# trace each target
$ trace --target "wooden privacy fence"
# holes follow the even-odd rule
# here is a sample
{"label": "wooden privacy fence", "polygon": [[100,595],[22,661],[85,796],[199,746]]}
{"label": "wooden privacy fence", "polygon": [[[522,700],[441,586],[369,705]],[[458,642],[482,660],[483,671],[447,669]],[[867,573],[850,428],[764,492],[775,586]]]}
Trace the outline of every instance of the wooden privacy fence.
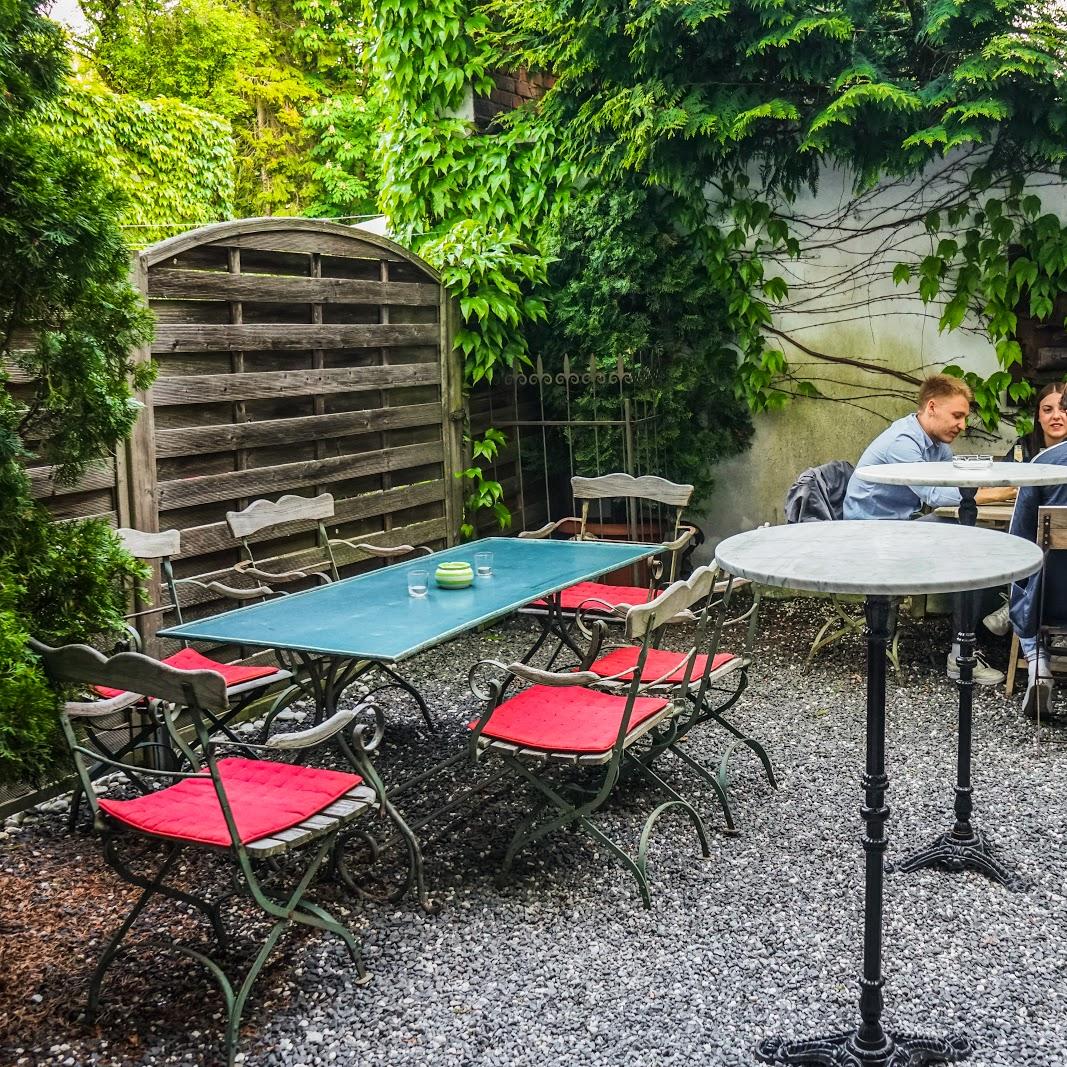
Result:
{"label": "wooden privacy fence", "polygon": [[[30,470],[33,487],[60,518],[102,514],[116,525],[181,532],[181,551],[174,564],[177,576],[220,576],[239,558],[224,515],[262,496],[334,494],[337,512],[329,531],[383,545],[450,543],[458,530],[461,486],[451,474],[462,467],[462,373],[451,347],[450,305],[432,268],[384,237],[335,223],[291,218],[263,218],[212,224],[153,245],[136,256],[132,272],[157,318],[155,341],[141,356],[157,361],[160,376],[141,400],[145,406],[125,450],[110,464],[95,469],[74,486],[56,490],[47,469]],[[263,557],[291,552],[294,564],[314,547],[315,524],[307,521],[264,534]],[[202,590],[181,605],[189,617],[227,607]],[[149,613],[138,623],[148,640],[169,616]],[[349,569],[360,562],[359,553],[343,548],[337,562]],[[149,591],[155,605],[165,602],[157,574]]]}

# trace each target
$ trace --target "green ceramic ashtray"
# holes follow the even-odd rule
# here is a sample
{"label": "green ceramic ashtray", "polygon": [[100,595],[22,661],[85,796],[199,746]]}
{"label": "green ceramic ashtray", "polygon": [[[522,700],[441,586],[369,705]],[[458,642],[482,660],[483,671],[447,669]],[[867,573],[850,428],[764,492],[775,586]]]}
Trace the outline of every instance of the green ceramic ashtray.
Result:
{"label": "green ceramic ashtray", "polygon": [[471,563],[463,561],[450,561],[439,564],[434,573],[436,584],[442,589],[460,589],[468,587],[473,583],[474,575]]}

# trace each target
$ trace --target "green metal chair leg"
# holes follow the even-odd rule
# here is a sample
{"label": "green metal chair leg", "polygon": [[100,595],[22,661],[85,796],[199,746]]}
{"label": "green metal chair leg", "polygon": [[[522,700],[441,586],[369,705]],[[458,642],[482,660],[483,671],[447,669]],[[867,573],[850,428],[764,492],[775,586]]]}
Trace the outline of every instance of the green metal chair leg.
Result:
{"label": "green metal chair leg", "polygon": [[237,1040],[244,1007],[253,985],[275,945],[291,923],[291,919],[285,918],[276,921],[260,949],[229,1010],[226,1032],[225,1043],[228,1067],[233,1067],[237,1048]]}
{"label": "green metal chair leg", "polygon": [[99,1006],[99,992],[105,973],[117,954],[121,943],[151,898],[159,891],[163,881],[173,866],[180,851],[180,846],[172,846],[168,851],[155,878],[150,882],[141,882],[145,889],[106,947],[90,979],[87,1006],[87,1016],[90,1020],[95,1016]]}
{"label": "green metal chair leg", "polygon": [[726,825],[725,832],[732,835],[737,833],[730,803],[726,792],[716,776],[711,774],[697,761],[687,753],[678,745],[672,744],[669,749],[675,756],[683,761],[707,782],[715,792],[722,808],[724,819]]}
{"label": "green metal chair leg", "polygon": [[642,867],[623,849],[586,818],[581,817],[579,821],[582,829],[612,852],[633,875],[637,881],[645,909],[651,909],[651,897],[646,874]]}
{"label": "green metal chair leg", "polygon": [[661,815],[677,807],[685,811],[691,821],[700,841],[702,856],[706,859],[710,858],[710,850],[703,822],[694,808],[684,800],[671,800],[662,804],[653,811],[647,819],[640,838],[637,863],[647,886],[647,852],[653,827]]}

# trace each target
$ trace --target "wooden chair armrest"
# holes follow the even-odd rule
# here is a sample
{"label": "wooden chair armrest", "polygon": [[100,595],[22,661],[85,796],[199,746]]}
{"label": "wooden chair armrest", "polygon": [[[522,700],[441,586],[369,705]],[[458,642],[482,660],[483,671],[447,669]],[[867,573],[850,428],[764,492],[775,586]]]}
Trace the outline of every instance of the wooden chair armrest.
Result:
{"label": "wooden chair armrest", "polygon": [[522,531],[517,534],[518,538],[529,539],[543,539],[548,537],[556,530],[566,523],[582,522],[579,518],[571,516],[563,518],[547,524],[539,529],[530,531]]}
{"label": "wooden chair armrest", "polygon": [[[251,561],[244,560],[237,563],[232,569],[236,573],[262,580],[285,583],[315,577],[327,585],[331,581],[330,577],[322,571],[310,571],[298,570],[278,572],[273,572],[262,570]],[[272,594],[273,590],[268,588],[267,592]]]}
{"label": "wooden chair armrest", "polygon": [[579,671],[559,672],[542,670],[519,662],[515,662],[507,665],[506,670],[518,678],[531,683],[557,687],[590,686],[599,683],[603,680],[599,675],[588,671]]}
{"label": "wooden chair armrest", "polygon": [[270,737],[262,747],[269,750],[294,750],[312,747],[332,738],[351,723],[360,709],[338,710],[334,715],[315,726],[302,730],[276,734]]}
{"label": "wooden chair armrest", "polygon": [[428,555],[432,554],[432,549],[425,545],[415,546],[405,544],[396,546],[380,546],[351,540],[344,538],[332,538],[328,541],[331,546],[341,544],[366,553],[377,558],[396,558],[415,553],[420,553]]}
{"label": "wooden chair armrest", "polygon": [[196,579],[189,578],[178,580],[183,584],[192,585],[228,598],[238,600],[247,600],[272,595],[274,590],[264,586],[259,586],[243,588],[231,587],[217,581],[203,582]]}
{"label": "wooden chair armrest", "polygon": [[680,527],[683,531],[675,540],[668,542],[664,542],[661,546],[662,550],[675,552],[680,550],[690,541],[694,538],[698,531],[696,527]]}

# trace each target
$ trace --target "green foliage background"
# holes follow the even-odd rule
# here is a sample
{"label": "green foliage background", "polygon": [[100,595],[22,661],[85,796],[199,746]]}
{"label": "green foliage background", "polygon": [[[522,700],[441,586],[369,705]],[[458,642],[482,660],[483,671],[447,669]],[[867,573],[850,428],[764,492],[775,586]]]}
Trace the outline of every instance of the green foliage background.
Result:
{"label": "green foliage background", "polygon": [[[728,348],[727,309],[710,270],[687,236],[662,224],[672,211],[669,193],[633,182],[627,188],[587,189],[572,199],[550,235],[552,261],[546,282],[548,318],[530,332],[531,349],[541,357],[546,371],[561,372],[565,356],[574,370],[582,373],[592,364],[610,375],[618,362],[630,372],[643,368],[649,372],[648,381],[626,391],[645,410],[655,410],[655,456],[638,457],[638,470],[694,485],[697,500],[711,491],[711,460],[736,454],[746,446],[753,430],[748,408],[734,393],[735,354]],[[595,439],[589,431],[572,431],[577,470],[595,474],[598,456],[612,456],[617,467],[624,453],[619,431],[599,430]],[[588,391],[573,391],[569,410],[575,419],[623,417],[617,389],[601,389],[595,402]],[[561,388],[550,389],[550,416],[565,417],[566,408]]]}
{"label": "green foliage background", "polygon": [[[103,521],[56,523],[31,499],[23,461],[53,464],[59,481],[75,479],[129,433],[137,414],[132,392],[152,380],[149,368],[131,362],[130,351],[151,337],[151,319],[128,280],[129,252],[117,227],[121,201],[104,170],[84,152],[73,152],[43,123],[42,114],[64,91],[68,60],[58,26],[39,16],[31,0],[15,0],[0,7],[0,187],[5,191],[0,223],[0,515],[0,781],[30,781],[51,770],[62,757],[55,696],[26,647],[27,634],[52,642],[94,639],[122,628],[123,584],[143,574]],[[8,388],[10,366],[25,380]]]}

